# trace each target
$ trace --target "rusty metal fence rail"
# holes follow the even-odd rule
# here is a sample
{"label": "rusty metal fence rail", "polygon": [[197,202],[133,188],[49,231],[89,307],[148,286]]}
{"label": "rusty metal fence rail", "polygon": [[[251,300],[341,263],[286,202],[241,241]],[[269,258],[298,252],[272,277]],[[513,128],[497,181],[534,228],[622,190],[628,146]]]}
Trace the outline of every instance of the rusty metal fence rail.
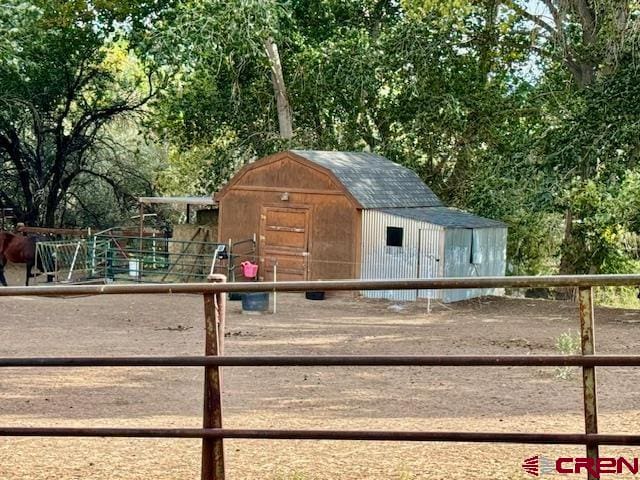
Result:
{"label": "rusty metal fence rail", "polygon": [[[224,438],[444,442],[464,442],[585,445],[588,458],[597,459],[599,445],[627,445],[640,446],[640,434],[598,434],[596,367],[640,367],[640,355],[597,355],[595,351],[593,286],[640,286],[640,275],[557,276],[539,277],[486,277],[419,280],[390,280],[257,283],[225,283],[225,276],[212,275],[209,283],[165,285],[161,284],[56,286],[46,287],[11,287],[0,289],[0,296],[62,296],[116,294],[157,294],[188,293],[203,294],[206,340],[204,356],[146,357],[90,357],[0,358],[0,368],[41,367],[204,367],[205,377],[203,428],[126,428],[0,427],[0,436],[191,438],[202,438],[201,479],[206,480],[223,480],[225,476],[223,442]],[[582,355],[508,356],[224,356],[223,346],[226,297],[227,292],[252,292],[417,289],[497,288],[504,287],[577,287]],[[468,367],[541,366],[582,366],[585,429],[583,433],[429,432],[423,431],[377,431],[250,429],[226,429],[222,427],[221,367],[249,367],[319,366],[464,366]],[[588,479],[596,478],[589,472]]]}

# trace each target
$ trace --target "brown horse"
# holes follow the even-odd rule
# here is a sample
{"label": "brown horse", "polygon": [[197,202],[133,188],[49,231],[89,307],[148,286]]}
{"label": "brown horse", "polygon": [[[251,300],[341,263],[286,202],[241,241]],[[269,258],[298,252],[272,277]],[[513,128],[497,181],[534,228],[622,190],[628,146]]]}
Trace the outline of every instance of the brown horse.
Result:
{"label": "brown horse", "polygon": [[5,265],[9,262],[19,264],[26,264],[26,280],[25,285],[29,286],[29,279],[33,277],[32,270],[36,263],[36,242],[33,238],[17,235],[7,232],[0,231],[0,284],[7,286],[4,270]]}

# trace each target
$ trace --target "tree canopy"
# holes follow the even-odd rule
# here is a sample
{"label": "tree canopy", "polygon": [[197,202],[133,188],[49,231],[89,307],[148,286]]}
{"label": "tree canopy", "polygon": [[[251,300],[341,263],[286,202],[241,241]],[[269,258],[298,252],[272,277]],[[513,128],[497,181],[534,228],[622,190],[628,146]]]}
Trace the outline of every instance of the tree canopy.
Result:
{"label": "tree canopy", "polygon": [[[128,2],[43,1],[21,2],[13,0],[2,8],[2,36],[3,54],[0,61],[0,196],[4,205],[14,209],[23,221],[51,226],[69,220],[64,214],[70,209],[83,209],[88,199],[83,193],[86,183],[106,183],[118,199],[130,194],[129,187],[150,189],[150,180],[138,174],[121,142],[114,133],[117,129],[116,121],[140,111],[154,95],[158,85],[153,78],[154,70],[143,64],[133,53],[133,37],[156,6],[156,1],[147,5]],[[118,181],[123,174],[128,177],[127,182]]]}

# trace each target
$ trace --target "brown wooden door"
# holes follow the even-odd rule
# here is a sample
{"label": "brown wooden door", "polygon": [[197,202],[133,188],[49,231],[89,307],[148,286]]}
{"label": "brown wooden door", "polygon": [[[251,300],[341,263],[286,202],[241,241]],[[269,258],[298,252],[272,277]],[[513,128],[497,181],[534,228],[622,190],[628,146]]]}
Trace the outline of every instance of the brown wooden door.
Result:
{"label": "brown wooden door", "polygon": [[310,208],[302,206],[298,207],[262,207],[260,234],[260,263],[259,276],[262,281],[273,281],[274,265],[277,265],[277,281],[306,280],[308,277],[308,255],[310,227]]}

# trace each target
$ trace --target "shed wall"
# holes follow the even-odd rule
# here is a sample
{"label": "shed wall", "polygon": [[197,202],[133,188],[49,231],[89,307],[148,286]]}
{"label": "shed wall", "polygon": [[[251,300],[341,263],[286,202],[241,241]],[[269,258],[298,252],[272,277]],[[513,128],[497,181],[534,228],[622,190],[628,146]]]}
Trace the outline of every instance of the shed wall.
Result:
{"label": "shed wall", "polygon": [[[307,265],[307,276],[308,280],[356,278],[358,271],[360,235],[360,215],[352,201],[331,178],[316,169],[307,167],[284,156],[278,159],[248,171],[234,184],[229,187],[220,198],[219,242],[242,240],[256,235],[260,252],[260,230],[263,207],[308,207],[310,212]],[[263,275],[267,269],[263,268],[259,274],[264,281],[272,279]],[[281,194],[288,192],[288,201],[282,201]],[[277,275],[282,281],[287,277]]]}
{"label": "shed wall", "polygon": [[[361,279],[437,278],[441,276],[441,257],[443,251],[444,230],[438,226],[374,210],[363,210],[362,215],[362,250]],[[382,290],[380,291],[363,291],[362,295],[367,298],[384,298],[402,301],[413,301],[417,298],[438,298],[440,291],[393,290]],[[387,246],[387,227],[398,227],[403,229],[403,247]]]}
{"label": "shed wall", "polygon": [[[506,269],[506,254],[507,228],[478,228],[474,229],[462,228],[448,228],[445,234],[444,277],[504,276]],[[486,295],[499,295],[503,293],[503,289],[462,289],[444,291],[442,298],[446,302],[453,302]]]}

